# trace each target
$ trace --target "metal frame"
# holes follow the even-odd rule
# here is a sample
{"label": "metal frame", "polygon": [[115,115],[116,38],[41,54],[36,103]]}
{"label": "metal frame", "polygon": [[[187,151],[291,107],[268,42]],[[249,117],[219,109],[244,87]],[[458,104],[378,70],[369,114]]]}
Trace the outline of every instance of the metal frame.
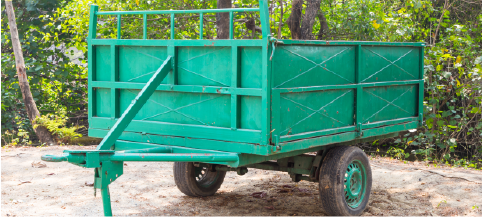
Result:
{"label": "metal frame", "polygon": [[[259,0],[259,8],[170,11],[122,11],[100,12],[97,5],[91,5],[88,40],[88,65],[89,74],[88,83],[89,113],[88,117],[90,124],[101,128],[89,129],[89,136],[104,138],[95,151],[66,151],[62,156],[44,155],[41,160],[53,162],[65,161],[87,168],[95,168],[95,188],[101,189],[105,216],[112,216],[108,185],[123,174],[123,161],[164,161],[195,162],[224,165],[215,168],[225,171],[237,170],[241,175],[247,171],[232,168],[257,168],[284,171],[289,172],[295,181],[303,180],[316,181],[316,175],[324,154],[315,157],[297,156],[308,152],[321,151],[325,152],[331,147],[337,145],[348,145],[396,136],[399,131],[416,128],[422,124],[423,104],[423,43],[342,42],[277,40],[271,36],[269,26],[267,0]],[[358,106],[355,110],[355,124],[345,127],[317,131],[286,136],[281,134],[279,109],[281,94],[341,89],[356,92],[355,106],[363,101],[361,94],[366,87],[398,86],[396,85],[418,85],[418,117],[411,117],[368,123],[361,119],[361,110]],[[356,78],[354,83],[345,85],[331,85],[294,88],[282,88],[274,87],[273,82],[272,56],[276,48],[276,44],[293,45],[309,45],[352,46],[356,52]],[[229,128],[132,120],[155,91],[167,92],[206,93],[231,95],[231,124]],[[184,46],[198,47],[209,46],[223,46],[231,48],[232,75],[230,83],[223,86],[177,85],[177,48]],[[420,53],[420,68],[418,79],[404,81],[365,83],[361,80],[361,49],[365,46],[410,46],[418,49]],[[120,46],[167,46],[167,58],[147,83],[119,82],[119,62],[118,55]],[[242,47],[261,47],[262,80],[261,88],[240,88],[240,55],[238,50]],[[233,12],[260,12],[262,40],[233,40]],[[229,40],[203,40],[203,13],[229,12],[230,16]],[[254,96],[261,97],[261,130],[240,129],[240,96]],[[200,14],[200,40],[175,40],[175,14],[196,13]],[[147,14],[170,14],[171,26],[171,40],[147,40]],[[95,81],[95,48],[100,45],[109,46],[111,57],[110,81]],[[143,15],[143,39],[122,40],[121,33],[122,15],[128,14]],[[117,39],[96,39],[97,16],[117,14]],[[110,117],[96,117],[95,110],[96,104],[95,94],[96,88],[109,88],[111,95],[110,105],[114,109]],[[141,89],[128,108],[120,115],[118,98],[120,89]],[[285,163],[293,160],[304,165],[298,168],[289,166]],[[265,163],[271,160],[279,160],[279,164]],[[168,78],[168,84],[160,84],[164,78]],[[395,103],[379,97],[390,105]],[[304,106],[313,112],[317,110]],[[169,108],[169,113],[177,108]]]}
{"label": "metal frame", "polygon": [[[99,45],[106,45],[111,47],[111,57],[117,57],[118,46],[168,46],[168,54],[175,58],[177,47],[188,46],[220,46],[231,47],[233,63],[232,71],[233,75],[230,87],[181,86],[177,85],[176,60],[172,61],[172,71],[168,76],[169,83],[164,85],[158,85],[157,90],[193,93],[211,93],[230,94],[232,99],[232,120],[237,120],[239,96],[262,96],[263,117],[263,125],[260,131],[252,130],[238,130],[238,123],[233,121],[231,129],[227,128],[205,127],[204,131],[195,126],[182,126],[182,135],[179,135],[179,126],[167,123],[148,123],[148,128],[163,129],[163,133],[172,136],[180,136],[200,138],[200,134],[208,135],[208,139],[224,140],[236,142],[253,143],[268,146],[270,138],[270,126],[268,125],[270,117],[270,85],[264,82],[261,89],[247,88],[240,88],[238,78],[239,71],[238,62],[238,47],[256,46],[262,48],[264,54],[262,58],[263,65],[268,65],[268,50],[267,46],[270,36],[267,5],[267,0],[261,0],[258,8],[215,9],[207,10],[189,10],[151,11],[119,11],[99,12],[98,6],[92,4],[90,15],[88,43],[89,49],[89,97],[89,122],[103,124],[109,123],[113,125],[119,117],[119,111],[112,112],[110,122],[103,118],[95,117],[95,96],[94,92],[96,88],[111,88],[112,108],[117,108],[118,90],[130,88],[142,88],[144,84],[118,82],[118,58],[112,58],[111,78],[111,82],[94,81],[95,71],[94,67],[95,63],[95,47]],[[262,40],[202,40],[202,19],[200,19],[201,40],[175,40],[174,36],[175,28],[175,14],[197,13],[201,15],[207,13],[217,13],[221,12],[230,12],[230,39],[233,39],[233,12],[259,12],[261,18]],[[171,40],[147,40],[146,33],[147,14],[171,14]],[[144,26],[143,39],[127,40],[121,39],[121,15],[129,15],[134,14],[143,15]],[[97,16],[104,15],[118,15],[117,39],[96,39]],[[263,68],[263,78],[266,82],[270,76],[270,68]],[[89,129],[89,135],[97,136],[100,134]],[[135,120],[130,126],[135,126]],[[105,129],[111,127],[107,125]]]}

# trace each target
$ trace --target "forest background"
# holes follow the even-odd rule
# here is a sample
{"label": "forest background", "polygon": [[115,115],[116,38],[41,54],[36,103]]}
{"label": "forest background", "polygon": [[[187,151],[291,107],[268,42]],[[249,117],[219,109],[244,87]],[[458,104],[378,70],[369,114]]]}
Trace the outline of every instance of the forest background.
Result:
{"label": "forest background", "polygon": [[[274,37],[287,39],[370,41],[395,42],[425,42],[425,68],[424,127],[402,133],[396,138],[360,145],[367,153],[387,155],[403,160],[414,156],[436,164],[446,164],[481,169],[482,163],[482,0],[296,0],[269,0],[270,29]],[[231,7],[257,7],[258,0],[132,0],[122,1],[100,0],[14,0],[13,4],[31,92],[41,115],[33,126],[27,115],[19,86],[6,9],[3,1],[1,9],[1,123],[2,147],[21,145],[41,145],[34,131],[34,127],[43,126],[51,132],[59,144],[78,144],[78,138],[87,135],[87,36],[90,5],[97,4],[101,10],[164,10],[209,9]],[[235,17],[235,39],[260,38],[259,13],[237,13]],[[199,16],[176,17],[176,39],[197,39],[199,35]],[[225,37],[225,19],[220,15],[204,15],[204,39],[217,39]],[[157,15],[148,18],[148,39],[169,39],[169,16]],[[122,38],[142,38],[142,18],[132,15],[122,19]],[[116,38],[116,16],[104,16],[98,19],[98,38]]]}

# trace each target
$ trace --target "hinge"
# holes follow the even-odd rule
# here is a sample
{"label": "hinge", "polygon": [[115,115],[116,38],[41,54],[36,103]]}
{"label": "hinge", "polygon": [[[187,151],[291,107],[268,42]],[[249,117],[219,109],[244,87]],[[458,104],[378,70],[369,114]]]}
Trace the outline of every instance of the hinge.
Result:
{"label": "hinge", "polygon": [[363,135],[362,127],[362,123],[358,123],[356,126],[356,132],[357,132],[356,136],[358,137],[362,137]]}

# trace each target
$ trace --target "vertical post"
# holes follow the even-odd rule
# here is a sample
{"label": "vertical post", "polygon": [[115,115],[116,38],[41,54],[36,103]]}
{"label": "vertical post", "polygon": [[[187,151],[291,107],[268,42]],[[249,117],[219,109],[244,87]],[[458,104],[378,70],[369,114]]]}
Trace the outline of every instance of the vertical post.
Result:
{"label": "vertical post", "polygon": [[172,61],[171,70],[169,74],[167,76],[167,83],[171,85],[171,89],[172,87],[172,85],[177,85],[178,81],[177,80],[177,47],[173,45],[168,45],[167,50],[168,55],[172,57]]}
{"label": "vertical post", "polygon": [[419,104],[418,108],[419,122],[419,126],[422,126],[423,122],[423,108],[424,90],[424,80],[420,80],[419,85],[419,95],[418,100]]}
{"label": "vertical post", "polygon": [[115,119],[119,117],[119,91],[115,88],[115,84],[118,80],[119,75],[118,70],[118,47],[114,44],[112,45],[111,46],[111,73],[110,71],[111,76],[110,80],[111,92],[111,104],[110,102],[111,110],[111,125],[114,125],[116,120]]}
{"label": "vertical post", "polygon": [[174,31],[175,23],[174,25],[175,18],[175,14],[173,13],[171,13],[170,21],[171,33],[171,39],[174,39],[175,35],[175,29]]}
{"label": "vertical post", "polygon": [[362,101],[363,88],[360,83],[362,79],[361,76],[361,67],[362,69],[361,56],[362,47],[361,45],[357,45],[355,49],[356,54],[355,57],[355,68],[356,66],[355,73],[355,78],[357,86],[356,92],[355,107],[355,125],[357,132],[357,136],[360,137],[362,136],[362,110],[360,105]]}
{"label": "vertical post", "polygon": [[103,202],[104,216],[112,216],[111,200],[110,197],[109,187],[107,185],[106,187],[101,189],[102,200]]}
{"label": "vertical post", "polygon": [[420,46],[419,55],[419,64],[420,62],[419,71],[419,79],[424,79],[424,44],[421,48]]}
{"label": "vertical post", "polygon": [[271,129],[272,142],[276,145],[278,145],[281,134],[282,129],[280,129],[280,102],[280,94],[281,94],[279,90],[274,89],[271,94],[272,98],[272,122],[271,120],[272,126],[272,131]]}
{"label": "vertical post", "polygon": [[96,33],[97,17],[96,13],[98,10],[98,6],[96,5],[91,5],[90,15],[89,20],[89,31],[88,40],[97,38],[96,37]]}
{"label": "vertical post", "polygon": [[269,145],[271,138],[270,131],[271,133],[271,93],[272,83],[271,68],[272,62],[268,60],[271,52],[271,46],[269,46],[269,42],[268,35],[270,35],[268,5],[267,0],[259,0],[259,7],[260,17],[262,32],[262,38],[263,42],[262,51],[262,73],[261,77],[262,83],[262,93],[261,98],[262,104],[261,125],[261,135],[262,137],[260,143],[262,145]]}
{"label": "vertical post", "polygon": [[267,0],[260,0],[259,2],[260,18],[262,31],[262,35],[263,39],[268,37],[267,36],[270,34],[269,17],[268,4]]}
{"label": "vertical post", "polygon": [[356,45],[355,50],[355,68],[356,66],[355,73],[355,80],[356,84],[359,84],[362,79],[361,78],[361,52],[362,46],[360,45]]}
{"label": "vertical post", "polygon": [[147,39],[147,14],[143,14],[143,39]]}
{"label": "vertical post", "polygon": [[233,39],[233,13],[231,10],[229,13],[229,39]]}
{"label": "vertical post", "polygon": [[419,97],[418,101],[419,107],[418,105],[419,123],[421,127],[423,123],[423,109],[424,89],[424,46],[420,47],[419,56],[419,60],[420,64],[419,69],[420,67],[419,78],[420,79],[419,86]]}
{"label": "vertical post", "polygon": [[96,38],[96,28],[97,22],[96,13],[98,10],[98,6],[96,5],[91,5],[90,15],[89,22],[89,31],[87,40],[88,42],[88,120],[90,121],[95,114],[95,96],[94,91],[92,85],[92,81],[95,80],[95,48],[92,44],[91,40]]}
{"label": "vertical post", "polygon": [[237,93],[237,89],[240,85],[240,62],[239,64],[240,59],[239,50],[238,46],[234,45],[230,48],[232,49],[231,55],[232,59],[231,62],[232,66],[231,77],[231,128],[232,130],[236,130],[238,129],[240,125],[239,121],[240,113],[240,97]]}
{"label": "vertical post", "polygon": [[203,39],[203,13],[200,13],[200,35],[199,39]]}
{"label": "vertical post", "polygon": [[[269,145],[271,140],[271,134],[270,134],[272,126],[271,123],[271,102],[272,98],[271,94],[272,84],[272,79],[271,72],[272,61],[269,60],[269,55],[270,57],[272,47],[269,44],[267,33],[265,36],[265,31],[263,28],[263,36],[262,57],[261,55],[262,61],[262,71],[261,75],[262,85],[262,93],[261,97],[262,105],[261,103],[262,108],[262,112],[261,116],[262,120],[261,131],[261,135],[262,137],[260,143],[262,145]],[[266,1],[260,1],[260,5]]]}
{"label": "vertical post", "polygon": [[121,14],[117,15],[117,39],[121,39],[121,15],[119,15]]}

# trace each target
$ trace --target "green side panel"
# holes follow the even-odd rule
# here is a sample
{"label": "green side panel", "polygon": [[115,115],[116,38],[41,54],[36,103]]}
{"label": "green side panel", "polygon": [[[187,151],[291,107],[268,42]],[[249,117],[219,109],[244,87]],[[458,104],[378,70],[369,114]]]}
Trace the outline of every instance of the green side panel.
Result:
{"label": "green side panel", "polygon": [[418,85],[402,85],[398,86],[390,86],[366,88],[363,89],[362,98],[365,99],[361,102],[362,116],[362,123],[369,123],[394,119],[417,116],[418,96]]}
{"label": "green side panel", "polygon": [[110,46],[95,46],[95,75],[93,78],[94,81],[110,81],[111,77],[111,53]]}
{"label": "green side panel", "polygon": [[227,87],[230,86],[231,78],[231,47],[216,47],[178,47],[178,54],[177,66],[178,74],[178,85],[184,85],[223,86]]}
{"label": "green side panel", "polygon": [[[167,56],[167,47],[159,47],[125,46],[119,46],[119,81],[124,82],[129,82],[146,83],[152,76],[162,63],[166,60]],[[167,78],[161,83],[166,83]]]}
{"label": "green side panel", "polygon": [[[188,124],[223,127],[230,127],[231,115],[231,98],[229,95],[219,94],[191,93],[155,91],[147,102],[137,114],[133,120],[153,121],[184,124]],[[126,109],[138,93],[138,90],[130,90],[120,89],[120,99],[119,104],[121,114]]]}
{"label": "green side panel", "polygon": [[280,136],[290,135],[314,131],[318,131],[327,129],[344,127],[353,125],[354,121],[354,113],[355,91],[354,89],[343,89],[339,90],[334,90],[318,91],[291,93],[281,94],[280,103]]}
{"label": "green side panel", "polygon": [[95,98],[96,102],[95,103],[96,107],[93,109],[95,109],[95,113],[97,117],[110,117],[111,115],[111,89],[103,88],[98,88],[94,91],[96,96]]}
{"label": "green side panel", "polygon": [[240,74],[241,81],[240,83],[242,88],[261,88],[262,62],[261,64],[262,59],[261,57],[262,47],[242,47],[241,50],[241,76]]}
{"label": "green side panel", "polygon": [[362,46],[361,53],[361,73],[360,82],[365,83],[374,82],[391,81],[414,80],[418,79],[420,67],[419,60],[419,47],[392,47],[370,46]]}
{"label": "green side panel", "polygon": [[241,109],[240,114],[241,112],[240,121],[240,128],[245,129],[249,129],[260,130],[261,128],[261,107],[262,109],[261,101],[261,97],[251,96],[241,96],[240,98]]}
{"label": "green side panel", "polygon": [[272,68],[274,79],[274,88],[285,88],[294,87],[315,86],[330,85],[351,84],[355,83],[355,46],[277,46],[273,57]]}

